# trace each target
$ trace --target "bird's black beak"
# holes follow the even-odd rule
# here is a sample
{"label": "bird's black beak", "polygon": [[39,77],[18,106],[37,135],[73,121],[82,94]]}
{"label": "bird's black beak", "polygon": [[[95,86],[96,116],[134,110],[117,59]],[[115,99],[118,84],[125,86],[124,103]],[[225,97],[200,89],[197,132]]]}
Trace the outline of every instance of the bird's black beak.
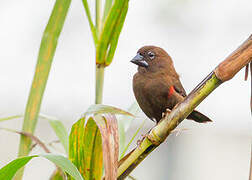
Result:
{"label": "bird's black beak", "polygon": [[141,53],[137,53],[137,55],[129,62],[131,62],[139,66],[146,67],[148,67],[148,63],[145,61],[143,56],[141,55],[139,54]]}

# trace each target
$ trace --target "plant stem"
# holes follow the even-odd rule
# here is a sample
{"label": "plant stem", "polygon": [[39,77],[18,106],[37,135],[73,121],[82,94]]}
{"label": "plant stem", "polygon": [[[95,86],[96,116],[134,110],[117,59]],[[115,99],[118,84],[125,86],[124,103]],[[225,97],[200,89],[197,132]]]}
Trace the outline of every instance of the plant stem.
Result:
{"label": "plant stem", "polygon": [[[101,104],[102,102],[103,93],[104,75],[104,66],[99,64],[96,64],[96,79],[95,96],[95,104]],[[96,30],[96,34],[99,40],[100,37],[101,27],[101,8],[101,0],[96,0]],[[96,52],[97,50],[97,45],[96,47]]]}
{"label": "plant stem", "polygon": [[102,102],[103,92],[104,76],[104,66],[100,65],[96,65],[96,83],[95,92],[96,90],[95,99],[95,104],[101,104]]}

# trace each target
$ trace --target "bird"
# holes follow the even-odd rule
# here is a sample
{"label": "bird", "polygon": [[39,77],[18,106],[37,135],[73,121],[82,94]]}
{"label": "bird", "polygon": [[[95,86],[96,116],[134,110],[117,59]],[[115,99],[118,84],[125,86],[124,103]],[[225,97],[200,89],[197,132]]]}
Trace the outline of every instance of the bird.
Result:
{"label": "bird", "polygon": [[[159,47],[153,46],[144,46],[138,50],[136,56],[130,61],[138,66],[138,70],[135,74],[133,78],[133,91],[136,99],[140,107],[145,114],[153,121],[157,123],[162,119],[164,113],[171,110],[180,102],[187,96],[185,90],[182,85],[178,74],[175,69],[173,62],[169,54],[163,49]],[[201,123],[211,122],[212,120],[198,111],[194,110],[188,115],[187,119],[192,120],[196,122]]]}

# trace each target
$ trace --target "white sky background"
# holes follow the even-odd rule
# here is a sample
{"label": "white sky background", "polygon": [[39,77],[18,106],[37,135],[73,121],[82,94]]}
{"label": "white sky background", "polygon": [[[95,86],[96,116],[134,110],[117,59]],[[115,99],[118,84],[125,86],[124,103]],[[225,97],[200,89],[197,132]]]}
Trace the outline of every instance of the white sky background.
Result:
{"label": "white sky background", "polygon": [[[104,103],[125,109],[135,100],[132,90],[132,77],[137,67],[129,62],[142,45],[154,45],[163,47],[172,57],[185,89],[189,92],[226,57],[242,43],[252,32],[252,2],[248,0],[221,0],[204,1],[196,0],[177,0],[161,1],[131,0],[127,17],[113,62],[105,71]],[[136,178],[141,179],[197,180],[204,179],[248,179],[251,130],[251,118],[249,106],[250,94],[250,83],[244,81],[244,69],[230,81],[222,85],[217,89],[197,108],[211,118],[215,123],[201,125],[185,120],[180,127],[189,128],[178,136],[171,135],[167,142],[150,155],[133,173]],[[0,3],[0,94],[0,117],[23,113],[31,84],[41,38],[55,1],[39,1],[25,0],[21,1],[3,0]],[[77,119],[94,101],[94,81],[95,53],[91,34],[81,1],[73,0],[59,41],[40,112],[56,117],[64,122],[69,129]],[[17,152],[19,140],[18,135],[0,131],[0,167],[15,158]],[[54,166],[45,160],[37,159],[31,161],[24,179],[47,179]],[[46,142],[57,139],[46,121],[40,121],[37,127],[36,135]],[[15,129],[20,129],[22,125],[22,119],[1,123],[0,127],[7,127]],[[145,127],[143,134],[154,125],[150,122]],[[136,128],[141,121],[135,122],[132,131]],[[37,149],[33,153],[42,152]]]}

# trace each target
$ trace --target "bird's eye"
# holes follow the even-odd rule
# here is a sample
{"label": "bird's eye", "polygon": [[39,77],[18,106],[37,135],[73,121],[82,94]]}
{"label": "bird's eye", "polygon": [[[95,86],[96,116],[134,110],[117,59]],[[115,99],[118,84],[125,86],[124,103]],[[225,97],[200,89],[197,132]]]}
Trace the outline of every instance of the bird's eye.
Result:
{"label": "bird's eye", "polygon": [[150,58],[150,59],[154,59],[155,58],[155,54],[152,52],[150,51],[149,50],[148,55]]}

